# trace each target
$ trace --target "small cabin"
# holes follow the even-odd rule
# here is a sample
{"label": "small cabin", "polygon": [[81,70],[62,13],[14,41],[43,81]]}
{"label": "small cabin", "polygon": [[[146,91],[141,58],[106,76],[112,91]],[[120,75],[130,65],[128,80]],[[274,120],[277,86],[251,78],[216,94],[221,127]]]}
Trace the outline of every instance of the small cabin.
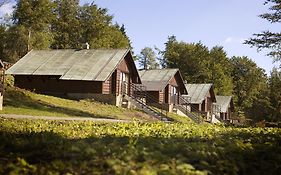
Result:
{"label": "small cabin", "polygon": [[78,99],[89,98],[99,101],[120,106],[122,96],[121,94],[122,82],[126,82],[126,87],[127,91],[130,91],[130,83],[142,84],[132,56],[130,49],[104,49],[76,50],[66,49],[64,50],[32,50],[6,71],[6,74],[10,74],[14,76],[15,82],[15,86],[33,91],[39,93],[62,96],[65,96]]}
{"label": "small cabin", "polygon": [[148,95],[153,98],[148,99],[147,97],[147,104],[153,105],[157,107],[158,107],[157,104],[165,104],[165,109],[169,111],[170,112],[172,112],[173,108],[174,105],[179,103],[179,97],[183,94],[187,94],[187,91],[184,85],[184,82],[180,72],[179,69],[157,69],[153,70],[143,70],[139,71],[139,73],[142,83],[146,88],[146,91]]}
{"label": "small cabin", "polygon": [[190,99],[191,111],[194,112],[198,112],[206,116],[208,121],[211,116],[213,112],[213,103],[217,102],[216,101],[215,92],[214,94],[213,84],[185,84],[185,86],[189,95]]}
{"label": "small cabin", "polygon": [[220,119],[224,120],[225,121],[231,121],[232,117],[232,113],[234,112],[234,105],[233,101],[232,96],[216,96],[216,101],[215,106],[216,104],[219,108],[218,114],[219,114]]}

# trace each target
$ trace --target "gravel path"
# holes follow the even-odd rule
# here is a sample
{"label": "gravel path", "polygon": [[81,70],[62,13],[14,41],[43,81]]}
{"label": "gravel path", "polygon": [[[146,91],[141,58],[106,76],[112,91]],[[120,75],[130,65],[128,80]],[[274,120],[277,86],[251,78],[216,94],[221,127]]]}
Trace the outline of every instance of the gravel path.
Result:
{"label": "gravel path", "polygon": [[81,117],[62,117],[44,116],[33,116],[25,115],[7,114],[0,114],[0,117],[4,118],[19,119],[34,119],[51,120],[56,120],[73,121],[87,121],[104,122],[130,122],[132,121],[126,120],[109,119],[99,118]]}

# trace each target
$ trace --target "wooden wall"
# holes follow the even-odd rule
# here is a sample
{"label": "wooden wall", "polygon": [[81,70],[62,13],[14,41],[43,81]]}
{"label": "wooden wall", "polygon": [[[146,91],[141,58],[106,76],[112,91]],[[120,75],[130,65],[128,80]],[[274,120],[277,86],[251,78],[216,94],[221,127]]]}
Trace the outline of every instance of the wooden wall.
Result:
{"label": "wooden wall", "polygon": [[55,93],[102,93],[102,82],[92,81],[86,81],[66,80],[59,80],[59,76],[34,76],[20,75],[16,75],[15,78],[15,86],[25,89],[42,93],[52,92]]}

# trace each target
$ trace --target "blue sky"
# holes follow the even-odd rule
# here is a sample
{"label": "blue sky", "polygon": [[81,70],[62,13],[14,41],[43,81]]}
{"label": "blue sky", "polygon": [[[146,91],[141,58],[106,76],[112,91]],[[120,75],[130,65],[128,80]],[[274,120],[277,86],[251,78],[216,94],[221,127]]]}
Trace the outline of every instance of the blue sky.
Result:
{"label": "blue sky", "polygon": [[[280,24],[272,24],[258,17],[258,15],[267,11],[268,6],[263,6],[263,0],[185,0],[98,0],[94,0],[97,5],[108,9],[110,14],[114,15],[114,21],[125,25],[127,33],[131,40],[136,54],[143,48],[147,46],[151,47],[156,46],[163,49],[168,36],[175,35],[178,40],[188,42],[196,42],[200,41],[209,47],[219,45],[224,47],[229,57],[234,56],[247,56],[256,62],[259,66],[264,68],[268,74],[273,66],[271,58],[266,56],[266,52],[257,52],[255,48],[251,48],[247,45],[242,44],[244,40],[252,36],[253,33],[258,33],[264,30],[280,31]],[[89,2],[84,0],[82,3]]]}
{"label": "blue sky", "polygon": [[[280,24],[272,24],[258,17],[258,15],[267,11],[268,6],[263,6],[263,0],[184,0],[98,0],[93,1],[99,6],[108,9],[109,14],[114,15],[114,22],[125,25],[127,33],[131,40],[136,54],[139,54],[140,50],[146,46],[151,47],[157,46],[159,49],[164,49],[164,44],[167,40],[168,36],[175,35],[179,41],[192,42],[201,42],[210,48],[216,45],[223,46],[229,57],[234,56],[247,56],[253,60],[268,73],[274,65],[272,59],[266,56],[266,52],[257,52],[255,48],[251,48],[247,45],[242,44],[244,40],[252,36],[253,33],[258,33],[264,30],[280,31]],[[0,9],[0,15],[7,12],[11,12],[12,5],[6,5]],[[92,1],[82,0],[80,4],[93,2]]]}

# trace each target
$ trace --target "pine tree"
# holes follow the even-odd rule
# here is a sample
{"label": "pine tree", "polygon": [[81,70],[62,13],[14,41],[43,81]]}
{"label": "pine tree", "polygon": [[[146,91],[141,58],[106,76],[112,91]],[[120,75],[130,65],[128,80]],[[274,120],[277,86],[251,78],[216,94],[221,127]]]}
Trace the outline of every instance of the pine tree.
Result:
{"label": "pine tree", "polygon": [[137,56],[137,59],[139,63],[143,70],[144,68],[144,70],[151,69],[158,69],[159,67],[159,65],[156,60],[156,54],[153,50],[153,49],[149,47],[146,47],[141,50],[140,55]]}
{"label": "pine tree", "polygon": [[[245,43],[257,48],[258,50],[265,49],[271,49],[271,50],[268,55],[273,57],[275,61],[280,61],[281,59],[281,32],[277,32],[265,31],[263,32],[258,34],[254,34],[254,37],[249,39],[245,41]],[[266,0],[264,4],[266,5],[271,4],[271,7],[268,9],[273,12],[271,13],[267,13],[260,15],[260,17],[272,23],[280,23],[281,21],[281,1],[279,0]]]}

